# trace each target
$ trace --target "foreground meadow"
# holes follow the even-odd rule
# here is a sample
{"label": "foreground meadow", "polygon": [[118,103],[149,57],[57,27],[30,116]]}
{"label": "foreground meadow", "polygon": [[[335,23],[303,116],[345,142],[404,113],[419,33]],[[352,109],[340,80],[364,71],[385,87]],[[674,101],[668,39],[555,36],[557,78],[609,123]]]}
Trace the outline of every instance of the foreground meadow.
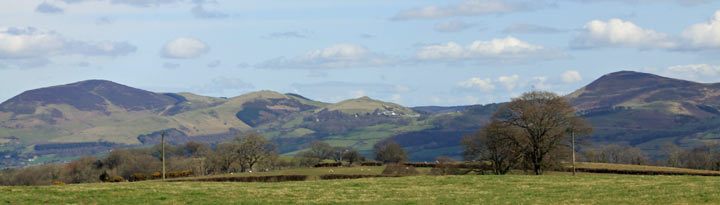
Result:
{"label": "foreground meadow", "polygon": [[344,180],[315,180],[296,182],[258,183],[223,182],[171,182],[149,181],[130,183],[105,183],[47,186],[21,187],[0,187],[0,203],[34,204],[38,203],[67,204],[174,204],[182,203],[203,204],[250,203],[255,204],[278,203],[333,203],[337,204],[354,203],[400,203],[419,204],[438,203],[467,204],[472,203],[551,204],[711,204],[720,202],[720,177],[684,176],[644,176],[588,174],[574,177],[561,175],[532,176],[528,175],[506,175],[420,176],[393,178],[371,178]]}

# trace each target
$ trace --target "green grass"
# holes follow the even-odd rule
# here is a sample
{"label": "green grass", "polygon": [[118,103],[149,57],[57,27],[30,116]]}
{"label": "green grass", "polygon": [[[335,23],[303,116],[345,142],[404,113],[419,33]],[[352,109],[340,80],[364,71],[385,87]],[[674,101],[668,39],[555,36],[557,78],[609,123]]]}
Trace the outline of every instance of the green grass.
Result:
{"label": "green grass", "polygon": [[465,175],[463,176],[421,176],[394,178],[372,178],[345,180],[320,180],[296,182],[265,183],[217,182],[170,182],[150,181],[131,183],[66,185],[34,187],[0,187],[0,202],[31,204],[43,203],[60,204],[177,204],[216,204],[239,203],[261,204],[316,203],[341,204],[351,203],[370,204],[429,204],[433,203],[454,204],[631,204],[710,204],[720,202],[720,177],[672,176],[585,175],[575,177],[551,175],[541,176],[517,175],[496,176],[490,175]]}
{"label": "green grass", "polygon": [[[319,175],[330,174],[355,174],[372,175],[376,175],[381,174],[385,166],[366,167],[364,166],[356,166],[354,167],[336,167],[314,168],[299,168],[282,170],[267,172],[241,173],[226,174],[207,176],[196,177],[199,178],[229,177],[234,176],[256,176],[279,175],[308,175],[308,180],[319,180]],[[418,169],[421,174],[427,174],[430,170],[427,168]]]}

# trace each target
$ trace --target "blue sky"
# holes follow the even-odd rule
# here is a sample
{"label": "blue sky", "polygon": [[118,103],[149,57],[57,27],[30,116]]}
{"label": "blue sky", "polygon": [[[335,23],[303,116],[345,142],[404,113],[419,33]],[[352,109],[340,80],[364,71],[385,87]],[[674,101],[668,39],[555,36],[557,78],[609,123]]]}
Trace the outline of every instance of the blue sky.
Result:
{"label": "blue sky", "polygon": [[365,96],[409,106],[481,104],[506,101],[533,88],[567,94],[607,73],[623,70],[634,70],[701,82],[720,82],[720,1],[704,0],[459,0],[407,0],[319,1],[261,0],[255,1],[225,0],[0,0],[0,102],[26,90],[90,79],[104,79],[157,92],[191,92],[202,95],[231,97],[259,90],[297,93],[313,99],[330,102]]}

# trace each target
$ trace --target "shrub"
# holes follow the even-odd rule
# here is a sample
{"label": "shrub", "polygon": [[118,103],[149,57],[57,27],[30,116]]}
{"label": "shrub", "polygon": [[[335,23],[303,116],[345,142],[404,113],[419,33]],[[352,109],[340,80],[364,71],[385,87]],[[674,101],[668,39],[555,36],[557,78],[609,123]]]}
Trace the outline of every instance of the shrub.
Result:
{"label": "shrub", "polygon": [[380,162],[370,161],[364,161],[366,162],[362,162],[361,165],[362,166],[380,166],[384,165]]}
{"label": "shrub", "polygon": [[171,182],[194,181],[203,181],[226,182],[274,182],[297,181],[304,181],[307,179],[307,175],[274,175],[270,176],[255,176],[233,177],[221,177],[205,178],[183,179],[170,180]]}
{"label": "shrub", "polygon": [[494,169],[491,163],[487,162],[465,162],[463,163],[453,164],[453,165],[463,169],[469,169],[469,171],[471,171],[485,174],[486,173],[493,173]]}
{"label": "shrub", "polygon": [[134,174],[129,177],[129,181],[133,182],[138,181],[143,181],[148,179],[148,176],[145,174],[141,173],[137,173],[135,174]]}
{"label": "shrub", "polygon": [[[166,178],[172,178],[185,177],[189,177],[196,176],[193,171],[188,170],[184,170],[186,171],[172,172],[166,172]],[[152,174],[152,178],[155,179],[161,179],[162,177],[162,173],[160,172],[156,172]]]}
{"label": "shrub", "polygon": [[325,162],[323,163],[319,163],[313,166],[314,167],[338,167],[342,166],[342,163],[340,162],[333,162],[327,163],[329,162]]}
{"label": "shrub", "polygon": [[114,176],[116,177],[111,177],[109,180],[109,182],[122,182],[124,180],[123,177],[119,176]]}
{"label": "shrub", "polygon": [[[597,173],[616,174],[639,175],[684,175],[707,176],[720,176],[720,173],[703,173],[684,171],[647,170],[625,170],[621,169],[603,168],[576,168],[576,171],[581,172]],[[571,171],[571,168],[567,168],[568,171]]]}
{"label": "shrub", "polygon": [[107,172],[106,171],[102,171],[104,172],[99,176],[100,181],[104,182],[108,182],[108,181],[110,178]]}
{"label": "shrub", "polygon": [[413,175],[418,175],[419,173],[416,169],[415,167],[407,166],[403,164],[400,164],[396,163],[394,164],[390,164],[383,170],[382,174],[387,175],[410,176]]}
{"label": "shrub", "polygon": [[53,185],[64,185],[67,183],[60,181],[55,181],[54,180]]}
{"label": "shrub", "polygon": [[407,162],[402,164],[406,165],[404,166],[419,167],[434,167],[438,164],[435,163],[419,162]]}
{"label": "shrub", "polygon": [[430,171],[430,175],[461,175],[466,174],[472,170],[462,169],[458,166],[459,165],[448,163],[440,163],[433,167]]}

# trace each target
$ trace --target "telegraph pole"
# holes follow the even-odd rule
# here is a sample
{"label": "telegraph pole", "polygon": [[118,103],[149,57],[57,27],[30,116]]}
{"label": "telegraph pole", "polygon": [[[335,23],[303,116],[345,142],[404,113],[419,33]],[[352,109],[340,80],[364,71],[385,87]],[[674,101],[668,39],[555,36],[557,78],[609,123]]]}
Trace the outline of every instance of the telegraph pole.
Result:
{"label": "telegraph pole", "polygon": [[571,134],[572,154],[572,171],[574,177],[576,174],[575,156],[575,139],[574,130],[575,129],[571,130]]}
{"label": "telegraph pole", "polygon": [[166,173],[165,156],[165,145],[164,140],[165,136],[165,132],[164,131],[161,135],[161,146],[162,152],[161,150],[162,156],[162,181],[165,181],[166,177]]}

